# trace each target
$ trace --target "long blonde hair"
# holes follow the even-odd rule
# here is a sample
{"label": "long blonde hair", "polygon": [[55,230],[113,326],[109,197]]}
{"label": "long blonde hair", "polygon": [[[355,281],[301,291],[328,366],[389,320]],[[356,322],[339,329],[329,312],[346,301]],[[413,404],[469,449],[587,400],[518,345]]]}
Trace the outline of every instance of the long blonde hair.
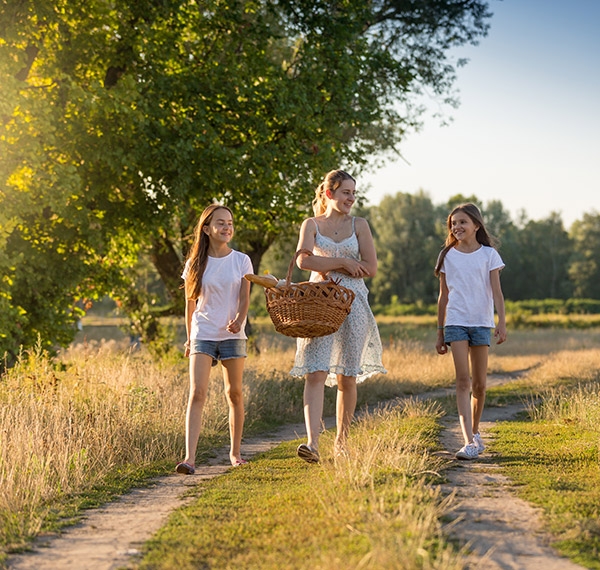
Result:
{"label": "long blonde hair", "polygon": [[185,289],[186,299],[191,299],[196,300],[200,296],[202,287],[202,278],[207,265],[209,244],[209,237],[202,229],[211,223],[215,210],[223,209],[229,212],[233,219],[233,213],[229,207],[219,204],[212,204],[203,211],[194,232],[194,240],[186,261],[189,262],[187,275],[185,281]]}
{"label": "long blonde hair", "polygon": [[476,205],[469,203],[465,203],[455,207],[447,218],[447,228],[448,232],[443,249],[440,253],[435,269],[434,274],[438,277],[445,257],[449,250],[459,242],[452,232],[452,217],[459,212],[464,212],[478,227],[476,234],[476,238],[479,243],[486,246],[495,247],[497,242],[495,238],[489,234],[485,227],[482,214]]}
{"label": "long blonde hair", "polygon": [[349,174],[342,170],[333,170],[328,173],[315,191],[315,197],[312,203],[313,211],[315,216],[323,215],[327,208],[327,198],[326,194],[329,190],[332,194],[339,187],[344,180],[351,180],[356,183],[354,178]]}

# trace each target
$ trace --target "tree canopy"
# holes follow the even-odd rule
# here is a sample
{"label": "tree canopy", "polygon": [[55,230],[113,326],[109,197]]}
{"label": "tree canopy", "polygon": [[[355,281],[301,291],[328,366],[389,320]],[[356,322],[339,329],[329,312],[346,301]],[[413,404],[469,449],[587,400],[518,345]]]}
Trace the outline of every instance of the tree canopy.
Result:
{"label": "tree canopy", "polygon": [[398,150],[401,141],[420,121],[419,95],[425,90],[449,104],[456,103],[452,90],[457,64],[449,58],[449,50],[486,35],[490,15],[486,2],[478,0],[281,1],[239,0],[92,0],[80,4],[66,0],[7,0],[0,5],[0,199],[2,206],[0,303],[9,309],[2,315],[2,350],[33,344],[39,334],[47,344],[68,342],[78,315],[77,301],[110,293],[121,298],[132,311],[143,302],[127,271],[141,254],[149,255],[173,300],[179,303],[179,274],[191,230],[201,210],[214,199],[228,204],[235,211],[240,247],[249,253],[255,266],[279,234],[306,214],[314,186],[327,170],[343,165],[358,173],[379,153]]}

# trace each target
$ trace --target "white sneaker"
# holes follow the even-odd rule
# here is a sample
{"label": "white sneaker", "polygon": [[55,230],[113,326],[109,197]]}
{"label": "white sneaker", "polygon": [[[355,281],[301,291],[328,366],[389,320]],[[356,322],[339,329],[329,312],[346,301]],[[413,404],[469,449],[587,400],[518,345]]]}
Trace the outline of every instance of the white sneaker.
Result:
{"label": "white sneaker", "polygon": [[476,444],[470,443],[461,448],[455,455],[456,459],[473,460],[478,458],[478,453]]}
{"label": "white sneaker", "polygon": [[481,435],[479,432],[475,434],[474,433],[473,440],[474,443],[477,448],[478,454],[482,454],[485,449],[485,446],[482,439]]}

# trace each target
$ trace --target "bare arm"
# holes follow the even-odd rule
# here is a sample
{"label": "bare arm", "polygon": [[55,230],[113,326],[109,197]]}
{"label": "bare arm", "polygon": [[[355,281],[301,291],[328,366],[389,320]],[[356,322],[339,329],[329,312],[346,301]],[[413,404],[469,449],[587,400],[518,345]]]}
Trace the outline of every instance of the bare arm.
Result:
{"label": "bare arm", "polygon": [[[318,272],[318,273],[325,274],[331,271],[337,271],[353,277],[367,277],[369,276],[366,266],[361,262],[351,258],[342,257],[336,258],[313,255],[300,254],[297,259],[297,264],[300,269]],[[316,222],[312,219],[306,219],[301,226],[297,251],[301,249],[313,250],[315,242],[316,230]],[[376,266],[376,256],[375,258],[375,268]]]}
{"label": "bare arm", "polygon": [[185,314],[186,333],[185,356],[189,358],[190,349],[189,344],[190,340],[191,326],[192,316],[195,310],[197,301],[190,299],[186,299]]}
{"label": "bare arm", "polygon": [[501,287],[500,280],[500,269],[497,269],[490,272],[490,278],[492,289],[494,304],[498,317],[498,323],[495,329],[494,335],[497,340],[497,345],[505,342],[507,335],[504,298]]}
{"label": "bare arm", "polygon": [[448,289],[444,272],[439,274],[440,284],[440,288],[438,298],[437,332],[436,351],[440,354],[445,354],[448,352],[448,348],[444,341],[444,333],[443,328],[445,321],[446,311],[448,300]]}
{"label": "bare arm", "polygon": [[376,251],[370,227],[366,219],[362,218],[355,218],[356,232],[359,243],[359,249],[361,260],[360,262],[367,272],[367,277],[372,277],[376,276],[378,263]]}
{"label": "bare arm", "polygon": [[239,332],[248,312],[250,292],[250,281],[244,278],[241,279],[237,313],[234,319],[229,322],[227,329],[230,333],[235,334]]}

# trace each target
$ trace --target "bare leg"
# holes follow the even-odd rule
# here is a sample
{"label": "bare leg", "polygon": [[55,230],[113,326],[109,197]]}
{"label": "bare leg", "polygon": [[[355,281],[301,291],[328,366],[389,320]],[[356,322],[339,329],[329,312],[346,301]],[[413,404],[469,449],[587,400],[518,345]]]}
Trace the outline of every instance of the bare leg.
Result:
{"label": "bare leg", "polygon": [[469,368],[469,352],[468,341],[456,341],[451,343],[451,349],[455,368],[456,378],[456,390],[458,414],[465,445],[473,442],[473,430],[471,404],[470,392],[471,392]]}
{"label": "bare leg", "polygon": [[193,354],[189,357],[190,383],[190,388],[186,416],[186,454],[184,462],[194,467],[197,445],[201,429],[203,407],[206,401],[212,361],[211,357],[205,354],[198,353]]}
{"label": "bare leg", "polygon": [[222,361],[223,377],[226,397],[229,408],[230,448],[230,460],[233,466],[242,459],[241,454],[241,444],[244,421],[244,403],[242,389],[242,379],[245,362],[245,358],[236,358]]}
{"label": "bare leg", "polygon": [[356,377],[350,376],[338,375],[337,380],[338,388],[336,404],[337,428],[337,433],[334,447],[337,453],[343,451],[345,448],[350,425],[354,416],[357,399],[357,390]]}
{"label": "bare leg", "polygon": [[318,442],[321,429],[324,400],[324,387],[327,376],[327,372],[321,371],[306,374],[306,379],[304,389],[304,414],[307,433],[307,442],[308,446],[315,450],[318,450]]}
{"label": "bare leg", "polygon": [[473,433],[479,433],[479,425],[484,407],[486,395],[486,387],[488,356],[488,346],[471,347],[470,351],[472,374],[472,395],[471,399],[472,419],[472,429]]}

